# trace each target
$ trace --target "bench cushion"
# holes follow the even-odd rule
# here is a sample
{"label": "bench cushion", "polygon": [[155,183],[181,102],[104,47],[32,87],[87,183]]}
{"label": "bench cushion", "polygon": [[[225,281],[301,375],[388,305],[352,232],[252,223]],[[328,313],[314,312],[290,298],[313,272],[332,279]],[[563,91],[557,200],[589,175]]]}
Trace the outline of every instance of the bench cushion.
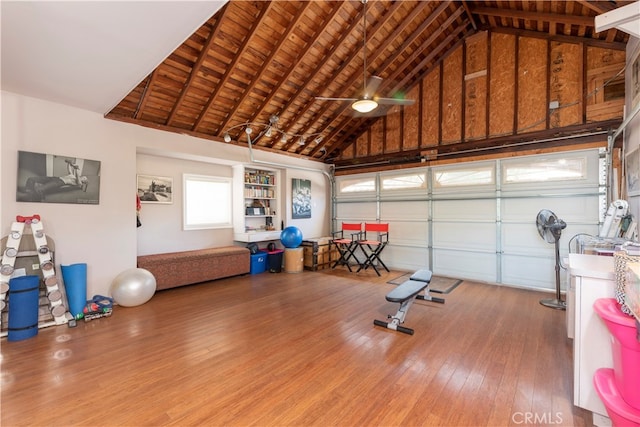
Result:
{"label": "bench cushion", "polygon": [[418,281],[414,280],[408,280],[398,286],[386,295],[386,300],[392,302],[401,303],[410,298],[412,298],[416,295],[426,287],[429,286],[427,282]]}
{"label": "bench cushion", "polygon": [[432,277],[432,273],[430,270],[426,269],[420,269],[415,272],[410,278],[410,280],[420,281],[429,283]]}

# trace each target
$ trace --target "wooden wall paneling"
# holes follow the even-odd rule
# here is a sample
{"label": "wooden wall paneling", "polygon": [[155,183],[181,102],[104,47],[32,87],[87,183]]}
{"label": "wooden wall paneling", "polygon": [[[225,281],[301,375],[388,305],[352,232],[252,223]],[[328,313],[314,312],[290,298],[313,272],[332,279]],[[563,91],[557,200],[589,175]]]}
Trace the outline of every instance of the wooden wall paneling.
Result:
{"label": "wooden wall paneling", "polygon": [[402,146],[403,150],[417,148],[421,146],[421,139],[420,137],[422,133],[420,115],[422,100],[420,95],[422,90],[422,84],[418,84],[411,89],[406,95],[406,99],[413,99],[417,101],[413,105],[404,107],[402,125]]}
{"label": "wooden wall paneling", "polygon": [[486,137],[486,113],[487,91],[487,32],[482,32],[468,38],[466,42],[465,73],[464,80],[465,88],[464,92],[465,96],[464,109],[464,140],[470,140],[484,138]]}
{"label": "wooden wall paneling", "polygon": [[466,86],[464,78],[467,74],[466,67],[467,47],[466,43],[462,43],[461,47],[462,51],[462,71],[461,94],[461,103],[460,133],[460,137],[461,141],[464,141],[465,129],[466,117],[465,119],[466,110],[465,106],[466,94]]}
{"label": "wooden wall paneling", "polygon": [[401,137],[402,138],[401,108],[399,106],[395,106],[390,109],[385,117],[385,130],[384,128],[385,136],[384,140],[385,142],[383,153],[398,152],[403,149]]}
{"label": "wooden wall paneling", "polygon": [[491,33],[490,38],[491,51],[490,52],[490,65],[489,85],[490,89],[489,98],[489,135],[494,137],[512,134],[514,130],[513,126],[515,113],[514,109],[515,103],[515,84],[516,37],[512,35],[500,33]]}
{"label": "wooden wall paneling", "polygon": [[427,75],[423,81],[422,90],[421,101],[423,105],[421,121],[422,121],[422,146],[427,147],[438,145],[440,138],[440,83],[441,67],[434,67],[433,71]]}
{"label": "wooden wall paneling", "polygon": [[485,129],[484,133],[487,137],[489,135],[490,115],[490,108],[489,95],[491,92],[490,78],[491,74],[491,38],[487,34],[486,43],[486,71],[487,75],[485,79],[486,84],[485,97]]}
{"label": "wooden wall paneling", "polygon": [[548,110],[547,97],[547,73],[548,45],[546,40],[524,37],[520,37],[518,45],[518,102],[517,133],[523,133],[546,129],[546,119]]}
{"label": "wooden wall paneling", "polygon": [[545,129],[550,129],[550,116],[552,112],[550,105],[550,99],[551,93],[550,95],[551,75],[551,39],[546,40],[547,45],[546,49],[547,55],[547,64],[545,81],[547,82],[547,87],[548,89],[546,95],[545,103],[548,109],[547,111],[545,125]]}
{"label": "wooden wall paneling", "polygon": [[356,157],[356,147],[363,143],[363,139],[365,142],[368,137],[368,133],[365,132],[356,139],[353,144],[351,144],[343,148],[339,155],[339,159],[352,159]]}
{"label": "wooden wall paneling", "polygon": [[583,66],[582,55],[582,45],[550,41],[550,47],[549,70],[550,74],[549,85],[549,102],[558,101],[559,109],[550,110],[549,119],[549,128],[555,128],[578,124],[582,122],[582,106],[583,102],[582,79],[582,70]]}
{"label": "wooden wall paneling", "polygon": [[358,150],[358,156],[384,154],[384,120],[382,119],[376,121],[370,128],[370,134],[369,145],[368,150],[364,151]]}
{"label": "wooden wall paneling", "polygon": [[[620,71],[624,68],[626,55],[625,52],[616,50],[589,46],[587,48],[586,93],[586,118],[587,122],[598,121],[622,117],[624,104],[624,90],[620,96],[614,97],[609,96],[609,89],[617,83],[624,84],[624,73]],[[607,84],[609,88],[605,87]]]}
{"label": "wooden wall paneling", "polygon": [[462,85],[463,81],[462,70],[463,61],[462,48],[460,47],[444,60],[443,67],[443,86],[442,91],[443,95],[442,104],[442,135],[441,140],[442,144],[447,144],[460,142],[462,138],[461,131],[462,121]]}

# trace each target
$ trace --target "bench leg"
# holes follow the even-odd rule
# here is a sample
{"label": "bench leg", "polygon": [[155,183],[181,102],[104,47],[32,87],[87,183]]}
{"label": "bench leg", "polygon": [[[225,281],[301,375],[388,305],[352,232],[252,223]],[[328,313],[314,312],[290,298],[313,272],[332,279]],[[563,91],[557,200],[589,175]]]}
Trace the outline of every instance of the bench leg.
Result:
{"label": "bench leg", "polygon": [[445,303],[445,299],[443,298],[431,296],[429,292],[429,287],[427,286],[424,291],[424,295],[417,295],[416,298],[422,300],[430,301],[432,302],[444,304]]}
{"label": "bench leg", "polygon": [[388,318],[392,320],[389,322],[385,322],[377,320],[374,320],[374,325],[383,327],[405,333],[413,336],[414,330],[400,325],[404,323],[404,320],[407,314],[409,309],[415,300],[415,298],[410,298],[401,303],[400,307],[397,312],[394,316],[389,315]]}

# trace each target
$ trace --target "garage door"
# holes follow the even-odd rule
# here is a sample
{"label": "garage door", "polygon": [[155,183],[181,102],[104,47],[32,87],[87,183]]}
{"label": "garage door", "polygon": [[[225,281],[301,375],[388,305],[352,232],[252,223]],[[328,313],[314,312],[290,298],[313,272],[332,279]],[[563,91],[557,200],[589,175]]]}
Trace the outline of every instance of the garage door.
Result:
{"label": "garage door", "polygon": [[596,235],[605,198],[602,160],[599,150],[583,150],[540,156],[533,156],[368,174],[337,177],[334,198],[336,216],[333,227],[338,230],[341,222],[388,222],[390,226],[390,242],[384,253],[385,263],[396,270],[413,270],[426,267],[441,275],[537,289],[555,289],[555,248],[540,237],[535,222],[539,210],[549,209],[568,224],[559,242],[561,254],[566,255],[573,237],[580,234]]}

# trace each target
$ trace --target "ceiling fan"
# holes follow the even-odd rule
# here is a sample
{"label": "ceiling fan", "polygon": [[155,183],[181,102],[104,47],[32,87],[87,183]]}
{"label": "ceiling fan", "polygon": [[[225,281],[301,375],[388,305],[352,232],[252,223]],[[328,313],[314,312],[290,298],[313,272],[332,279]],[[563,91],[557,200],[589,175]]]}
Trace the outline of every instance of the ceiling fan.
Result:
{"label": "ceiling fan", "polygon": [[375,93],[381,84],[383,79],[378,76],[371,76],[367,79],[366,42],[367,44],[366,31],[366,8],[367,0],[360,0],[363,4],[363,90],[359,97],[341,98],[343,97],[315,97],[319,100],[336,101],[344,102],[347,101],[351,102],[351,107],[356,114],[365,115],[368,113],[372,113],[381,105],[393,106],[396,105],[413,105],[414,100],[399,98],[388,98],[380,97]]}

